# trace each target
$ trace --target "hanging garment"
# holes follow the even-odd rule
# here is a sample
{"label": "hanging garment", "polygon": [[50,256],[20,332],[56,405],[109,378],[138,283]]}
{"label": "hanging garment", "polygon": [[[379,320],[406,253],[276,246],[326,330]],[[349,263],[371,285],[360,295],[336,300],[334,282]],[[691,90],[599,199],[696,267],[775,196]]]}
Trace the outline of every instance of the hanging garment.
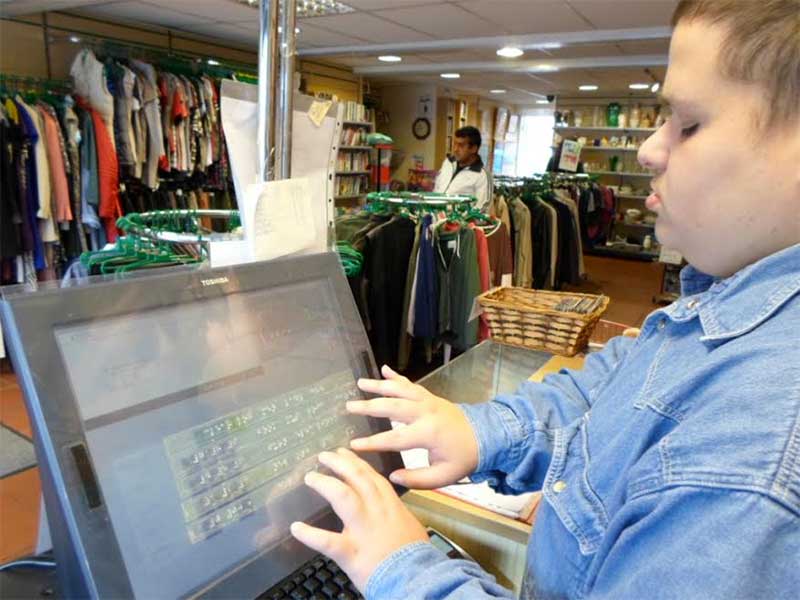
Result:
{"label": "hanging garment", "polygon": [[69,190],[73,217],[71,228],[73,243],[77,242],[76,251],[78,253],[87,251],[86,232],[84,228],[81,201],[81,182],[80,145],[81,141],[80,124],[79,118],[74,109],[74,101],[71,96],[65,96],[60,114],[67,158]]}
{"label": "hanging garment", "polygon": [[368,306],[371,325],[370,337],[378,366],[386,364],[393,368],[397,368],[398,349],[408,265],[415,234],[415,224],[407,218],[397,217],[387,223],[372,230],[367,236],[367,242],[364,253],[364,271],[367,278],[368,294]]}
{"label": "hanging garment", "polygon": [[505,225],[501,223],[499,227],[487,237],[487,241],[489,257],[489,261],[490,283],[492,287],[497,287],[502,285],[503,276],[506,276],[513,280],[513,262],[511,244],[509,234]]}
{"label": "hanging garment", "polygon": [[513,215],[515,247],[515,274],[514,281],[516,286],[528,288],[532,286],[533,262],[530,222],[531,218],[529,210],[521,200],[515,198],[511,200],[509,207]]}
{"label": "hanging garment", "polygon": [[132,71],[120,65],[113,65],[114,79],[114,138],[116,142],[116,148],[119,165],[128,176],[133,174],[137,160],[137,150],[132,121],[133,115],[133,90],[135,83],[135,76]]}
{"label": "hanging garment", "polygon": [[158,166],[165,154],[164,137],[161,115],[161,104],[159,99],[157,78],[155,70],[152,65],[139,61],[132,61],[133,65],[143,74],[141,95],[144,115],[147,127],[147,150],[142,177],[144,183],[153,190],[158,188]]}
{"label": "hanging garment", "polygon": [[580,222],[579,213],[576,201],[571,197],[570,192],[564,189],[558,189],[555,193],[556,199],[560,201],[568,207],[570,211],[572,220],[571,229],[574,233],[572,236],[572,242],[575,246],[575,251],[578,261],[578,271],[579,277],[585,276],[585,267],[583,259],[583,249],[580,231]]}
{"label": "hanging garment", "polygon": [[36,271],[42,270],[47,267],[42,239],[37,214],[39,210],[38,173],[38,168],[34,146],[39,140],[39,133],[29,112],[23,108],[20,103],[15,102],[15,111],[20,121],[24,139],[22,155],[22,163],[24,167],[21,172],[21,198],[23,198],[24,206],[23,226],[25,231],[23,238],[27,235],[33,255],[33,264]]}
{"label": "hanging garment", "polygon": [[530,209],[532,221],[531,226],[532,238],[535,242],[536,246],[534,253],[533,278],[533,288],[538,289],[544,289],[552,286],[551,279],[551,266],[555,257],[551,255],[553,251],[552,234],[552,221],[555,217],[555,212],[536,196],[528,205]]}
{"label": "hanging garment", "polygon": [[420,243],[422,222],[417,222],[415,228],[414,239],[409,260],[405,285],[398,352],[398,368],[401,372],[406,370],[411,355],[412,341],[411,337],[408,333],[408,318],[414,281],[416,274],[416,269]]}
{"label": "hanging garment", "polygon": [[60,128],[52,107],[40,105],[36,106],[43,121],[46,134],[46,149],[47,153],[51,188],[55,206],[55,218],[58,223],[67,223],[73,219],[69,191],[63,145]]}
{"label": "hanging garment", "polygon": [[454,349],[462,351],[476,344],[478,335],[478,319],[468,320],[475,298],[480,292],[480,279],[477,267],[478,263],[474,231],[468,227],[462,227],[457,232],[451,233],[443,231],[438,232],[437,253],[437,269],[439,277],[439,333],[443,342],[451,344]]}
{"label": "hanging garment", "polygon": [[116,143],[113,136],[114,128],[114,98],[109,90],[105,74],[105,66],[96,57],[90,49],[84,49],[78,53],[72,64],[70,71],[76,91],[91,107],[97,111],[104,124],[107,131],[112,149],[116,150]]}
{"label": "hanging garment", "polygon": [[[488,291],[490,284],[490,274],[487,237],[482,229],[474,226],[478,268],[480,284],[480,293]],[[490,338],[489,329],[484,315],[481,315],[479,322],[479,335],[478,333],[479,342]]]}
{"label": "hanging garment", "polygon": [[436,240],[432,226],[433,220],[432,215],[425,215],[422,220],[422,224],[416,274],[414,281],[413,300],[408,310],[413,312],[413,318],[409,315],[409,332],[416,338],[431,340],[438,334],[438,316],[439,292],[436,259]]}
{"label": "hanging garment", "polygon": [[[19,183],[20,155],[22,147],[21,131],[0,106],[0,259],[12,259],[23,252],[23,247],[21,230],[22,218]],[[10,280],[3,277],[3,281]]]}

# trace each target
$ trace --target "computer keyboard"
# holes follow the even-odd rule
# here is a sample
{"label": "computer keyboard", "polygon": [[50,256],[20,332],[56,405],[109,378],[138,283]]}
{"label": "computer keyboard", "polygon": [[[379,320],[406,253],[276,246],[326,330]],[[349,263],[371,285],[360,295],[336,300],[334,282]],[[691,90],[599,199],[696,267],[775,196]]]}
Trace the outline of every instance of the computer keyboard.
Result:
{"label": "computer keyboard", "polygon": [[364,600],[362,596],[348,577],[335,562],[327,558],[320,556],[306,563],[262,595],[258,596],[257,600]]}

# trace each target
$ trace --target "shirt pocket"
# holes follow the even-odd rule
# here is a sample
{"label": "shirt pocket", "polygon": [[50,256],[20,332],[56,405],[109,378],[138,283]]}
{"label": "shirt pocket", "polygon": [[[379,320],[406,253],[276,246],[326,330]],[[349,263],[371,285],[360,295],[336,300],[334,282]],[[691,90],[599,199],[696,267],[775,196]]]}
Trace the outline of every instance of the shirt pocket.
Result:
{"label": "shirt pocket", "polygon": [[582,555],[590,555],[596,551],[607,529],[608,517],[606,509],[590,481],[589,474],[591,459],[589,450],[588,427],[590,413],[586,413],[580,421],[570,426],[556,430],[552,459],[544,481],[543,494],[564,526],[576,538]]}

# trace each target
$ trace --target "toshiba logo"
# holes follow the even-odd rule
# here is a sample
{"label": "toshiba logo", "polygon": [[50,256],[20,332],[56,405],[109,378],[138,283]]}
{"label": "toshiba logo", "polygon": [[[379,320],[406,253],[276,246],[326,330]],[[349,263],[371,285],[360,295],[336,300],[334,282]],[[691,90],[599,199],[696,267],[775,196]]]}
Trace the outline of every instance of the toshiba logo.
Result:
{"label": "toshiba logo", "polygon": [[204,287],[222,284],[230,282],[228,277],[217,277],[219,278],[214,278],[201,280],[201,282]]}

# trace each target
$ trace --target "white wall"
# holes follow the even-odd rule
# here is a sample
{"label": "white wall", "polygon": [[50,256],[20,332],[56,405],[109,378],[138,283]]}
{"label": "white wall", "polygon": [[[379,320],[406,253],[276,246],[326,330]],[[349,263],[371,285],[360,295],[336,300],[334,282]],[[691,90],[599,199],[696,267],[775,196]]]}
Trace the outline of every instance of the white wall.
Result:
{"label": "white wall", "polygon": [[[392,178],[407,181],[408,177],[408,169],[414,166],[413,155],[422,155],[425,169],[438,169],[439,165],[434,165],[437,130],[436,125],[436,105],[437,85],[401,84],[395,84],[382,87],[382,107],[389,115],[390,121],[389,125],[379,125],[377,129],[393,138],[396,151],[405,151],[405,158],[397,170],[392,173]],[[412,126],[417,117],[418,101],[421,96],[427,96],[431,98],[431,114],[429,118],[431,125],[430,135],[424,140],[417,140],[412,133]]]}

